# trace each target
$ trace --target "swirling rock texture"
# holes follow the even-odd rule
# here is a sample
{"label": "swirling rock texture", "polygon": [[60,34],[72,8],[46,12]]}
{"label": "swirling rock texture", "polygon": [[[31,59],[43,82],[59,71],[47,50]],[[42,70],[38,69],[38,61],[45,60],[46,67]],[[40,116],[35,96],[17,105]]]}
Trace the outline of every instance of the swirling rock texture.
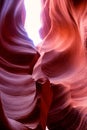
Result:
{"label": "swirling rock texture", "polygon": [[[29,39],[26,32],[24,28],[25,14],[24,1],[22,0],[0,0],[0,130],[32,130],[30,129],[36,130],[40,130],[45,129],[46,125],[47,115],[51,100],[52,94],[49,80],[45,78],[41,78],[36,81],[32,78],[32,74],[33,68],[40,55],[37,51],[34,45],[32,40]],[[48,93],[47,97],[44,93]]]}
{"label": "swirling rock texture", "polygon": [[[53,98],[51,106],[48,114],[47,125],[49,129],[50,130],[87,130],[87,56],[86,52],[87,42],[87,2],[86,0],[80,1],[82,0],[69,0],[71,1],[65,0],[42,0],[43,10],[42,8],[42,13],[41,17],[42,17],[44,21],[42,23],[43,25],[40,32],[43,39],[41,45],[37,47],[41,55],[39,59],[34,68],[33,75],[34,79],[38,80],[37,79],[41,76],[46,77],[50,80],[53,94]],[[45,23],[46,21],[46,25],[45,27]]]}
{"label": "swirling rock texture", "polygon": [[47,124],[49,130],[87,130],[87,83],[87,69],[86,65],[87,63],[86,59],[87,35],[87,27],[86,23],[87,19],[87,1],[75,0],[42,0],[42,11],[41,15],[42,21],[42,27],[40,31],[40,34],[42,38],[42,43],[38,47],[38,53],[32,41],[28,37],[26,31],[24,30],[24,26],[25,12],[23,0],[0,0],[0,130],[45,130]]}

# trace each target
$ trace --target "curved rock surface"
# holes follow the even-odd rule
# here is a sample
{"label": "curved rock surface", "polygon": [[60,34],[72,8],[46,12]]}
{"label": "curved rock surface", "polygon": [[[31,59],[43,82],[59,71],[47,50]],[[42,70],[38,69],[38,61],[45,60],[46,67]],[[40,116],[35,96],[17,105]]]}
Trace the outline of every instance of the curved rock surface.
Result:
{"label": "curved rock surface", "polygon": [[86,51],[87,47],[87,27],[86,23],[87,19],[87,0],[80,1],[70,0],[72,1],[64,0],[42,0],[42,11],[41,15],[42,21],[42,27],[40,31],[41,36],[43,40],[41,44],[37,46],[38,50],[37,52],[32,40],[29,39],[26,32],[24,28],[25,14],[25,10],[23,0],[0,0],[0,129],[9,130],[45,130],[47,124],[49,130],[87,130],[87,66],[87,55]]}

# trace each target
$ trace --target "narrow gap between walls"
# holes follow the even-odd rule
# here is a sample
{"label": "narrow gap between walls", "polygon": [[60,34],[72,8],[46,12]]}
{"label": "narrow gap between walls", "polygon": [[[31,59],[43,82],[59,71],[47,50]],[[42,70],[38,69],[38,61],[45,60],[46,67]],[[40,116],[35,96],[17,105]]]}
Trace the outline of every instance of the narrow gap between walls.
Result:
{"label": "narrow gap between walls", "polygon": [[35,45],[35,46],[41,42],[41,39],[39,34],[39,30],[41,26],[40,16],[41,8],[41,0],[37,0],[37,3],[35,3],[35,0],[26,0],[24,1],[26,13],[25,26],[25,28],[28,34],[29,38],[31,38],[33,41]]}

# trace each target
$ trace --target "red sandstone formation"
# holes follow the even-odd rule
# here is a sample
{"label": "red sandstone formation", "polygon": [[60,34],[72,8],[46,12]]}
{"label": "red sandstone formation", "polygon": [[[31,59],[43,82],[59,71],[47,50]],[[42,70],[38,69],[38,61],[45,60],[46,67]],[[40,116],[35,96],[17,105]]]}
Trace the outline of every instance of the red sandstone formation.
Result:
{"label": "red sandstone formation", "polygon": [[[0,130],[24,130],[31,129],[38,130],[45,129],[46,125],[47,116],[50,105],[52,94],[50,87],[50,83],[47,79],[43,78],[44,79],[38,79],[38,81],[35,81],[32,77],[33,66],[34,66],[40,55],[37,51],[33,43],[28,37],[26,32],[24,28],[24,24],[25,12],[23,0],[0,0]],[[44,93],[48,93],[47,97]]]}
{"label": "red sandstone formation", "polygon": [[26,31],[24,30],[25,12],[23,0],[0,0],[0,130],[45,130],[47,124],[49,130],[87,130],[87,82],[86,51],[87,27],[86,23],[87,19],[87,0],[80,1],[70,0],[42,0],[42,11],[41,15],[42,21],[42,27],[40,32],[42,39],[42,43],[38,47],[38,53],[32,41],[28,37]]}
{"label": "red sandstone formation", "polygon": [[[86,48],[87,30],[87,1],[85,0],[81,1],[69,0],[71,1],[65,0],[42,0],[43,2],[42,16],[43,20],[43,24],[41,32],[41,36],[43,36],[44,37],[40,46],[38,46],[40,54],[41,55],[34,68],[33,74],[33,78],[37,80],[39,77],[43,76],[47,77],[50,81],[52,85],[51,86],[53,94],[53,98],[51,106],[48,114],[47,125],[49,129],[50,130],[87,130],[87,66],[86,68],[87,60]],[[46,21],[46,25],[45,27],[45,23]]]}

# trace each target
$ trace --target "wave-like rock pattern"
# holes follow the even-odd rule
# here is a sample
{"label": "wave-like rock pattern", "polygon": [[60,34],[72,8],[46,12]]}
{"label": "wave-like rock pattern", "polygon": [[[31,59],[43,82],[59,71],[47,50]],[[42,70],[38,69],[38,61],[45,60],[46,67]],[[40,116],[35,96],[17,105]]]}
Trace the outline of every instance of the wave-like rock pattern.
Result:
{"label": "wave-like rock pattern", "polygon": [[[86,31],[87,26],[86,21],[87,23],[87,1],[83,0],[84,1],[80,1],[70,0],[72,1],[64,0],[43,0],[43,2],[42,17],[48,20],[48,17],[51,24],[50,25],[48,21],[48,28],[43,24],[41,35],[44,34],[44,37],[40,46],[38,46],[41,56],[36,64],[34,68],[33,77],[37,80],[41,75],[47,77],[50,81],[53,94],[53,98],[51,106],[48,114],[47,125],[49,129],[50,130],[87,130],[87,66],[86,68],[87,60],[86,46],[87,42],[86,40],[87,38],[87,29]],[[47,5],[48,11],[46,8]],[[47,28],[47,33],[46,31]]]}
{"label": "wave-like rock pattern", "polygon": [[[45,129],[46,125],[47,115],[51,100],[52,96],[52,93],[50,88],[50,84],[49,80],[45,79],[45,78],[35,81],[32,77],[33,68],[40,55],[37,51],[34,45],[32,40],[28,38],[27,34],[24,28],[25,14],[25,10],[23,0],[0,0],[0,130],[29,130],[33,129],[34,130],[38,130]],[[45,94],[47,91],[48,95],[46,97]],[[44,102],[47,101],[47,104]]]}
{"label": "wave-like rock pattern", "polygon": [[42,27],[40,31],[41,36],[43,39],[41,45],[37,47],[39,52],[38,53],[32,41],[28,37],[26,32],[24,28],[25,14],[25,10],[23,0],[0,0],[0,130],[45,130],[47,124],[49,130],[87,130],[87,68],[86,66],[87,62],[86,55],[87,39],[87,27],[86,23],[87,19],[87,0],[80,1],[70,0],[42,0],[42,11],[41,15],[42,21]]}

